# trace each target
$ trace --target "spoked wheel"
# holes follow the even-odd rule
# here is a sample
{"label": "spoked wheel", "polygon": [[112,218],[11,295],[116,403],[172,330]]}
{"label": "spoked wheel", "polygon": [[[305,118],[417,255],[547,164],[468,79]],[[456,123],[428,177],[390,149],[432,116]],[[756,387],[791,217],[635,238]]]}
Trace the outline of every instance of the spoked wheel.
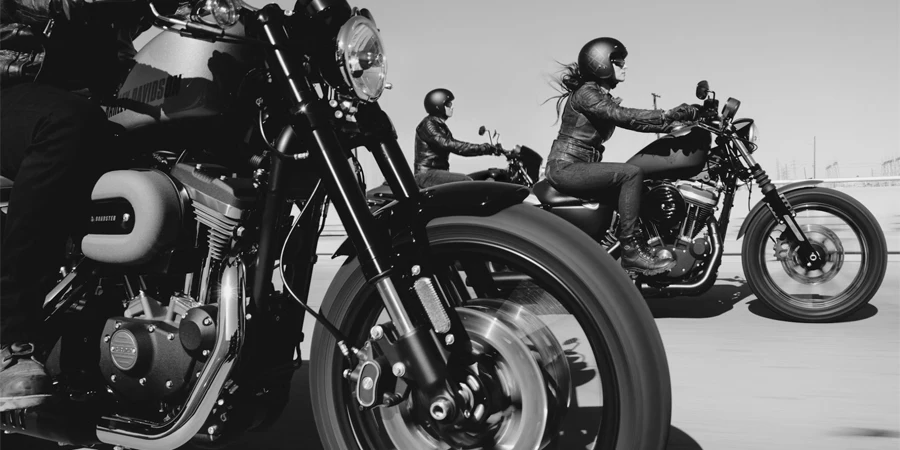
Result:
{"label": "spoked wheel", "polygon": [[[645,303],[623,271],[598,246],[566,222],[530,206],[520,204],[490,217],[455,217],[432,220],[429,229],[436,279],[452,300],[470,338],[476,363],[462,369],[468,374],[459,389],[468,402],[467,420],[452,433],[439,433],[434,421],[420,419],[433,413],[409,399],[393,407],[360,412],[342,372],[349,367],[336,350],[334,339],[318,325],[312,344],[311,395],[319,432],[326,449],[561,448],[664,449],[672,406],[668,370],[660,337]],[[353,345],[361,348],[371,327],[388,320],[375,289],[365,282],[356,259],[349,259],[336,276],[323,305],[327,317],[347,334]]]}
{"label": "spoked wheel", "polygon": [[799,244],[787,232],[784,224],[778,224],[770,214],[759,215],[751,224],[743,243],[743,267],[750,287],[764,303],[777,312],[793,320],[808,322],[822,322],[839,320],[852,314],[868,303],[878,290],[885,274],[887,265],[887,251],[884,235],[874,216],[860,203],[848,195],[829,189],[818,188],[791,192],[786,195],[796,214],[796,220],[811,245],[822,258],[808,263],[801,257]]}

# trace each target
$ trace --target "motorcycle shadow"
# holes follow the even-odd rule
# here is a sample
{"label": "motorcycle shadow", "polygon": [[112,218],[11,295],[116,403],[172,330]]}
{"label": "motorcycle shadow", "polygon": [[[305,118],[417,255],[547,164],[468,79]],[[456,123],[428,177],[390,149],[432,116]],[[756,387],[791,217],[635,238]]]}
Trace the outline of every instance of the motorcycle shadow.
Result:
{"label": "motorcycle shadow", "polygon": [[[792,321],[778,314],[771,309],[758,299],[748,302],[748,311],[758,316],[763,318],[786,322],[792,322]],[[876,315],[879,311],[877,307],[871,304],[867,304],[851,315],[836,322],[840,323],[854,322],[868,319]]]}
{"label": "motorcycle shadow", "polygon": [[642,292],[654,318],[658,319],[665,318],[692,318],[696,319],[716,317],[733,309],[735,305],[753,294],[745,280],[738,277],[727,279],[721,279],[707,292],[699,296],[681,296],[671,297],[657,296],[653,289],[645,288]]}

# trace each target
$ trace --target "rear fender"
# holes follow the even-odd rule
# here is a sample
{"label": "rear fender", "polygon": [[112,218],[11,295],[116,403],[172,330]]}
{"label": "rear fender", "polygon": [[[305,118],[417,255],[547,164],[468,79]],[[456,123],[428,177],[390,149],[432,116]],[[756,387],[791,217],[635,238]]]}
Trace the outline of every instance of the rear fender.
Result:
{"label": "rear fender", "polygon": [[[740,239],[746,232],[750,223],[754,220],[761,214],[768,213],[765,200],[760,200],[748,214],[743,222],[737,235],[736,239]],[[813,188],[822,183],[822,180],[806,180],[788,184],[781,187],[777,188],[778,193],[785,196],[787,193],[799,190]]]}
{"label": "rear fender", "polygon": [[[522,202],[531,193],[527,188],[514,184],[483,181],[449,183],[428,188],[421,191],[422,196],[420,213],[424,224],[435,218],[453,216],[490,216],[504,209]],[[410,226],[408,222],[394,220],[397,202],[393,201],[374,210],[373,214],[380,225],[387,227],[393,237],[398,230]],[[352,257],[356,255],[356,250],[348,238],[341,244],[332,257],[345,256]]]}

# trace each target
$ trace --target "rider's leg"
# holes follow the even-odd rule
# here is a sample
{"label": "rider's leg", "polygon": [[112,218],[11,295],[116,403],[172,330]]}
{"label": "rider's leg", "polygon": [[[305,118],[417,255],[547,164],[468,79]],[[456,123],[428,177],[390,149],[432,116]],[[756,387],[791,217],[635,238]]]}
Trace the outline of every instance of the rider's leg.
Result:
{"label": "rider's leg", "polygon": [[0,99],[0,148],[0,172],[15,183],[8,205],[8,216],[3,230],[0,269],[0,346],[2,350],[2,363],[0,367],[0,411],[33,406],[45,400],[50,391],[50,382],[34,348],[42,322],[42,304],[48,281],[53,282],[62,258],[69,225],[86,214],[91,189],[104,162],[97,158],[106,142],[105,133],[106,118],[101,109],[84,97],[46,85],[26,83],[3,89]]}
{"label": "rider's leg", "polygon": [[619,238],[623,245],[622,264],[628,271],[639,272],[648,275],[660,273],[671,268],[675,260],[668,257],[660,257],[645,247],[640,238],[637,222],[639,213],[643,174],[639,167],[625,163],[594,163],[563,161],[552,161],[548,164],[547,179],[561,192],[583,198],[593,198],[605,190],[619,189],[618,208],[620,219]]}
{"label": "rider's leg", "polygon": [[433,169],[416,174],[416,181],[420,188],[425,188],[442,184],[464,181],[472,181],[472,178],[464,174],[451,172],[446,170]]}

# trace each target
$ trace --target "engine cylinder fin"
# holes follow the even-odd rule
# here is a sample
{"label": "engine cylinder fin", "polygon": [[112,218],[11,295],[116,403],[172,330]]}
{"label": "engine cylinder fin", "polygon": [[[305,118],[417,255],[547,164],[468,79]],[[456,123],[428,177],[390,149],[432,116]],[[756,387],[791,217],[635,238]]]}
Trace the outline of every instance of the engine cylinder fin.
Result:
{"label": "engine cylinder fin", "polygon": [[198,202],[193,202],[194,209],[196,218],[198,222],[208,227],[209,231],[208,239],[210,256],[215,260],[222,260],[228,252],[232,239],[234,231],[238,225],[239,221],[225,216],[218,212]]}

